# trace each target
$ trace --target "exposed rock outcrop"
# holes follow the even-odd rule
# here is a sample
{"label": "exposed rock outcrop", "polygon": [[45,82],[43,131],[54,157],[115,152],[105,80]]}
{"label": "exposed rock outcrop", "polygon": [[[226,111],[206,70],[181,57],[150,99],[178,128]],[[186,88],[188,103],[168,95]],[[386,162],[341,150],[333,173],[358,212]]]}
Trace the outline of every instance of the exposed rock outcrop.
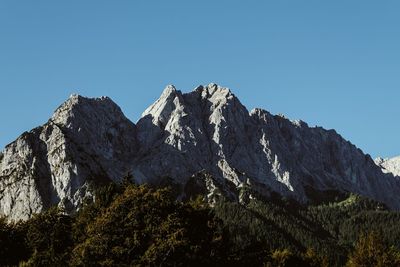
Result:
{"label": "exposed rock outcrop", "polygon": [[390,173],[400,178],[400,156],[398,156],[398,157],[382,159],[383,158],[377,158],[375,161],[377,165],[381,167],[383,172],[386,173]]}
{"label": "exposed rock outcrop", "polygon": [[66,102],[57,109],[51,119],[44,125],[22,135],[15,141],[5,148],[0,164],[0,214],[7,215],[11,219],[27,219],[33,214],[56,204],[62,206],[68,211],[73,211],[81,204],[84,198],[90,196],[91,192],[90,187],[110,180],[120,180],[127,171],[127,167],[134,157],[136,148],[136,127],[123,114],[119,107],[110,99],[106,97],[90,99],[73,94]]}
{"label": "exposed rock outcrop", "polygon": [[183,94],[171,86],[167,87],[159,100],[146,110],[137,125],[141,149],[140,156],[134,164],[134,172],[139,181],[154,181],[163,177],[171,177],[184,184],[194,173],[205,170],[219,180],[221,184],[232,183],[237,187],[247,185],[262,194],[267,195],[272,191],[306,202],[313,200],[316,191],[326,191],[351,192],[361,194],[383,202],[393,208],[400,208],[400,198],[398,194],[400,187],[399,181],[390,175],[384,175],[371,158],[342,137],[333,130],[327,130],[318,127],[313,128],[301,121],[291,121],[282,116],[275,116],[264,110],[256,109],[249,113],[246,109],[229,89],[210,84],[196,88],[193,92]]}
{"label": "exposed rock outcrop", "polygon": [[[229,89],[211,83],[207,86],[200,86],[190,93],[183,93],[172,86],[168,86],[157,101],[146,110],[136,126],[124,116],[119,107],[108,98],[90,99],[74,95],[63,104],[46,124],[20,136],[16,141],[7,146],[0,156],[0,213],[14,219],[24,219],[55,204],[63,206],[69,211],[75,211],[86,197],[90,197],[93,186],[110,180],[119,181],[127,172],[131,172],[138,183],[161,183],[171,178],[175,184],[181,185],[183,199],[188,191],[207,190],[209,199],[215,199],[215,191],[240,201],[240,188],[250,188],[260,194],[268,197],[273,191],[305,203],[316,200],[317,192],[334,191],[344,193],[353,192],[384,202],[391,208],[400,209],[400,180],[391,173],[383,173],[370,157],[332,130],[310,127],[302,121],[291,121],[282,116],[273,115],[264,110],[256,109],[249,112]],[[379,165],[397,174],[388,161],[382,161]]]}

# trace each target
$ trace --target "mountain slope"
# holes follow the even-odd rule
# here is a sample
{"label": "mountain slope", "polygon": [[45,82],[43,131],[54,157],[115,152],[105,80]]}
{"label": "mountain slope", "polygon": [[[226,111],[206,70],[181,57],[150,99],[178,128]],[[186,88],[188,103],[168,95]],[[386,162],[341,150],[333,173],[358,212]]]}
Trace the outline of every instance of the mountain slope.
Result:
{"label": "mountain slope", "polygon": [[179,185],[182,197],[189,197],[187,182],[193,185],[204,184],[208,194],[219,192],[239,201],[241,188],[249,187],[262,196],[269,197],[276,192],[304,203],[318,202],[327,196],[345,194],[352,192],[383,202],[393,209],[400,209],[400,181],[390,173],[384,174],[371,158],[334,131],[310,127],[302,121],[291,121],[281,116],[275,116],[261,109],[247,110],[230,90],[214,84],[206,86],[200,86],[190,93],[183,93],[171,86],[166,88],[159,99],[145,111],[136,126],[126,118],[119,107],[108,98],[89,99],[79,96],[72,96],[56,111],[48,123],[24,134],[4,149],[0,164],[0,213],[14,219],[25,219],[36,213],[58,203],[69,211],[75,211],[86,197],[90,197],[92,187],[109,180],[118,181],[130,171],[138,183],[164,184],[167,180]]}
{"label": "mountain slope", "polygon": [[195,173],[204,170],[224,184],[232,184],[236,187],[249,186],[264,195],[269,195],[272,190],[281,194],[293,197],[302,202],[306,202],[318,196],[318,192],[331,191],[358,193],[386,203],[393,208],[400,208],[400,199],[397,193],[400,187],[397,179],[390,175],[384,175],[371,158],[342,137],[333,130],[328,131],[321,128],[311,128],[303,121],[291,121],[281,116],[274,116],[264,110],[256,109],[249,113],[229,89],[212,84],[205,87],[201,86],[189,93],[183,94],[171,86],[166,88],[159,100],[144,112],[137,125],[141,153],[134,165],[134,176],[141,181],[153,181],[163,177],[172,177],[179,183],[184,183]]}
{"label": "mountain slope", "polygon": [[8,215],[12,219],[27,219],[33,214],[41,211],[58,203],[69,211],[75,210],[82,202],[84,198],[91,195],[89,188],[91,184],[102,183],[101,179],[119,181],[126,171],[128,164],[133,158],[136,146],[135,133],[135,125],[126,119],[119,107],[108,98],[88,99],[74,94],[62,105],[57,109],[52,117],[46,124],[23,134],[15,141],[6,147],[2,154],[0,166],[0,214]]}

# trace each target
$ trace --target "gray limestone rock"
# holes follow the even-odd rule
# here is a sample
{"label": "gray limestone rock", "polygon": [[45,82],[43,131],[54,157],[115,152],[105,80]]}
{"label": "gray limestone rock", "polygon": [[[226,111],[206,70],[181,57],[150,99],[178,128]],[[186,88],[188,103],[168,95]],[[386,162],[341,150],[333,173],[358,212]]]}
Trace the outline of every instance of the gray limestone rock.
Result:
{"label": "gray limestone rock", "polygon": [[317,127],[310,127],[302,121],[291,121],[282,116],[273,115],[261,109],[247,110],[230,90],[214,84],[200,86],[190,93],[183,93],[171,85],[166,88],[159,99],[145,111],[136,126],[129,121],[114,102],[106,97],[91,99],[73,95],[58,109],[46,124],[22,135],[0,154],[0,214],[13,219],[28,219],[31,215],[56,204],[65,208],[67,212],[73,212],[79,207],[85,198],[90,197],[95,186],[108,181],[119,181],[130,171],[137,182],[159,184],[171,180],[182,187],[182,198],[188,197],[188,191],[203,190],[212,202],[220,193],[240,202],[252,196],[247,189],[268,197],[273,192],[305,202],[316,201],[317,196],[324,192],[357,193],[385,203],[393,209],[400,209],[400,184],[398,174],[391,161],[381,161],[378,167],[371,158],[335,132]]}
{"label": "gray limestone rock", "polygon": [[398,156],[398,157],[382,159],[383,158],[379,158],[375,159],[375,163],[383,169],[381,170],[385,173],[390,173],[394,175],[395,176],[400,177],[400,156]]}
{"label": "gray limestone rock", "polygon": [[183,184],[195,173],[205,170],[223,184],[232,183],[238,188],[249,184],[252,189],[264,195],[274,191],[306,203],[315,198],[316,192],[335,191],[342,193],[352,192],[367,196],[385,203],[392,208],[400,209],[399,181],[390,174],[384,174],[371,158],[342,137],[333,130],[327,130],[317,127],[313,128],[301,121],[291,121],[280,115],[275,116],[264,110],[256,109],[250,112],[246,109],[229,89],[211,84],[205,87],[201,86],[190,93],[183,94],[172,86],[167,87],[160,98],[144,112],[137,125],[141,151],[138,158],[133,165],[134,172],[139,181],[155,181],[163,177],[171,177]]}
{"label": "gray limestone rock", "polygon": [[120,180],[128,170],[127,165],[134,159],[136,148],[136,127],[123,114],[119,107],[110,99],[106,97],[90,99],[73,94],[66,102],[57,109],[51,119],[44,125],[22,135],[4,149],[0,165],[0,215],[8,215],[10,219],[27,219],[33,214],[58,204],[68,212],[76,210],[81,204],[85,197],[90,197],[93,186],[111,180]]}

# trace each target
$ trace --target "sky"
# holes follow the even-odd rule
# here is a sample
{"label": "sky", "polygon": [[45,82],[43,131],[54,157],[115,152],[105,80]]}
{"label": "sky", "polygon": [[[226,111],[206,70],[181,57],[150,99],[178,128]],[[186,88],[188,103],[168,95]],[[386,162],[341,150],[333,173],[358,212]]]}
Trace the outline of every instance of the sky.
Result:
{"label": "sky", "polygon": [[0,0],[0,149],[17,138],[20,134],[46,122],[57,107],[74,92],[91,97],[107,95],[120,105],[126,116],[136,123],[145,108],[157,99],[166,85],[173,84],[181,91],[188,92],[198,85],[213,82],[225,87],[229,87],[248,109],[259,107],[276,114],[281,113],[292,119],[302,119],[310,125],[334,130],[373,157],[389,157],[400,155],[400,1],[339,0],[335,1],[276,1],[211,1],[207,0],[197,1],[157,1],[47,0],[30,1]]}

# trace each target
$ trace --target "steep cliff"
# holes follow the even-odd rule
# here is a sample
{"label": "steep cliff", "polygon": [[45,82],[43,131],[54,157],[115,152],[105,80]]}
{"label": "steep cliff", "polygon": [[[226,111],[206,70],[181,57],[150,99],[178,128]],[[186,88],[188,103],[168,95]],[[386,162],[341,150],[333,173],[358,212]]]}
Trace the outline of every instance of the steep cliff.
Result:
{"label": "steep cliff", "polygon": [[119,180],[127,172],[127,167],[135,155],[136,143],[136,127],[123,114],[119,107],[110,99],[106,97],[90,99],[73,94],[66,102],[57,109],[52,117],[46,124],[23,134],[15,141],[7,146],[2,153],[0,165],[0,214],[8,215],[12,219],[24,219],[53,205],[58,204],[68,211],[73,211],[80,205],[85,197],[90,197],[90,188],[109,180]]}
{"label": "steep cliff", "polygon": [[139,181],[153,181],[163,177],[170,177],[183,184],[196,172],[206,171],[228,187],[233,184],[237,189],[247,185],[262,194],[269,195],[272,191],[295,198],[303,203],[314,199],[325,192],[356,193],[384,202],[392,208],[400,208],[400,198],[397,193],[400,189],[400,182],[389,174],[385,175],[369,156],[343,138],[333,130],[327,130],[318,127],[314,128],[301,121],[291,121],[282,116],[275,116],[264,110],[255,109],[250,112],[246,109],[229,89],[210,84],[196,88],[193,92],[183,94],[172,86],[167,87],[160,98],[144,112],[137,125],[141,151],[134,165],[134,172]]}
{"label": "steep cliff", "polygon": [[214,84],[198,87],[190,93],[183,93],[171,85],[166,88],[159,99],[145,111],[136,125],[129,121],[116,104],[106,97],[91,99],[73,95],[58,109],[46,124],[22,135],[15,141],[6,147],[0,156],[0,213],[14,219],[24,219],[55,204],[62,206],[69,212],[75,211],[97,185],[111,180],[119,181],[130,171],[137,182],[159,184],[169,180],[181,186],[183,198],[188,194],[187,189],[197,185],[210,194],[217,192],[239,201],[242,188],[248,188],[267,197],[274,192],[294,198],[303,203],[318,201],[319,197],[332,192],[343,194],[351,192],[363,195],[385,203],[390,207],[400,209],[400,183],[395,169],[389,161],[383,161],[377,164],[393,172],[383,172],[370,157],[332,130],[309,126],[303,121],[291,121],[282,116],[273,115],[262,109],[247,110],[230,90]]}

